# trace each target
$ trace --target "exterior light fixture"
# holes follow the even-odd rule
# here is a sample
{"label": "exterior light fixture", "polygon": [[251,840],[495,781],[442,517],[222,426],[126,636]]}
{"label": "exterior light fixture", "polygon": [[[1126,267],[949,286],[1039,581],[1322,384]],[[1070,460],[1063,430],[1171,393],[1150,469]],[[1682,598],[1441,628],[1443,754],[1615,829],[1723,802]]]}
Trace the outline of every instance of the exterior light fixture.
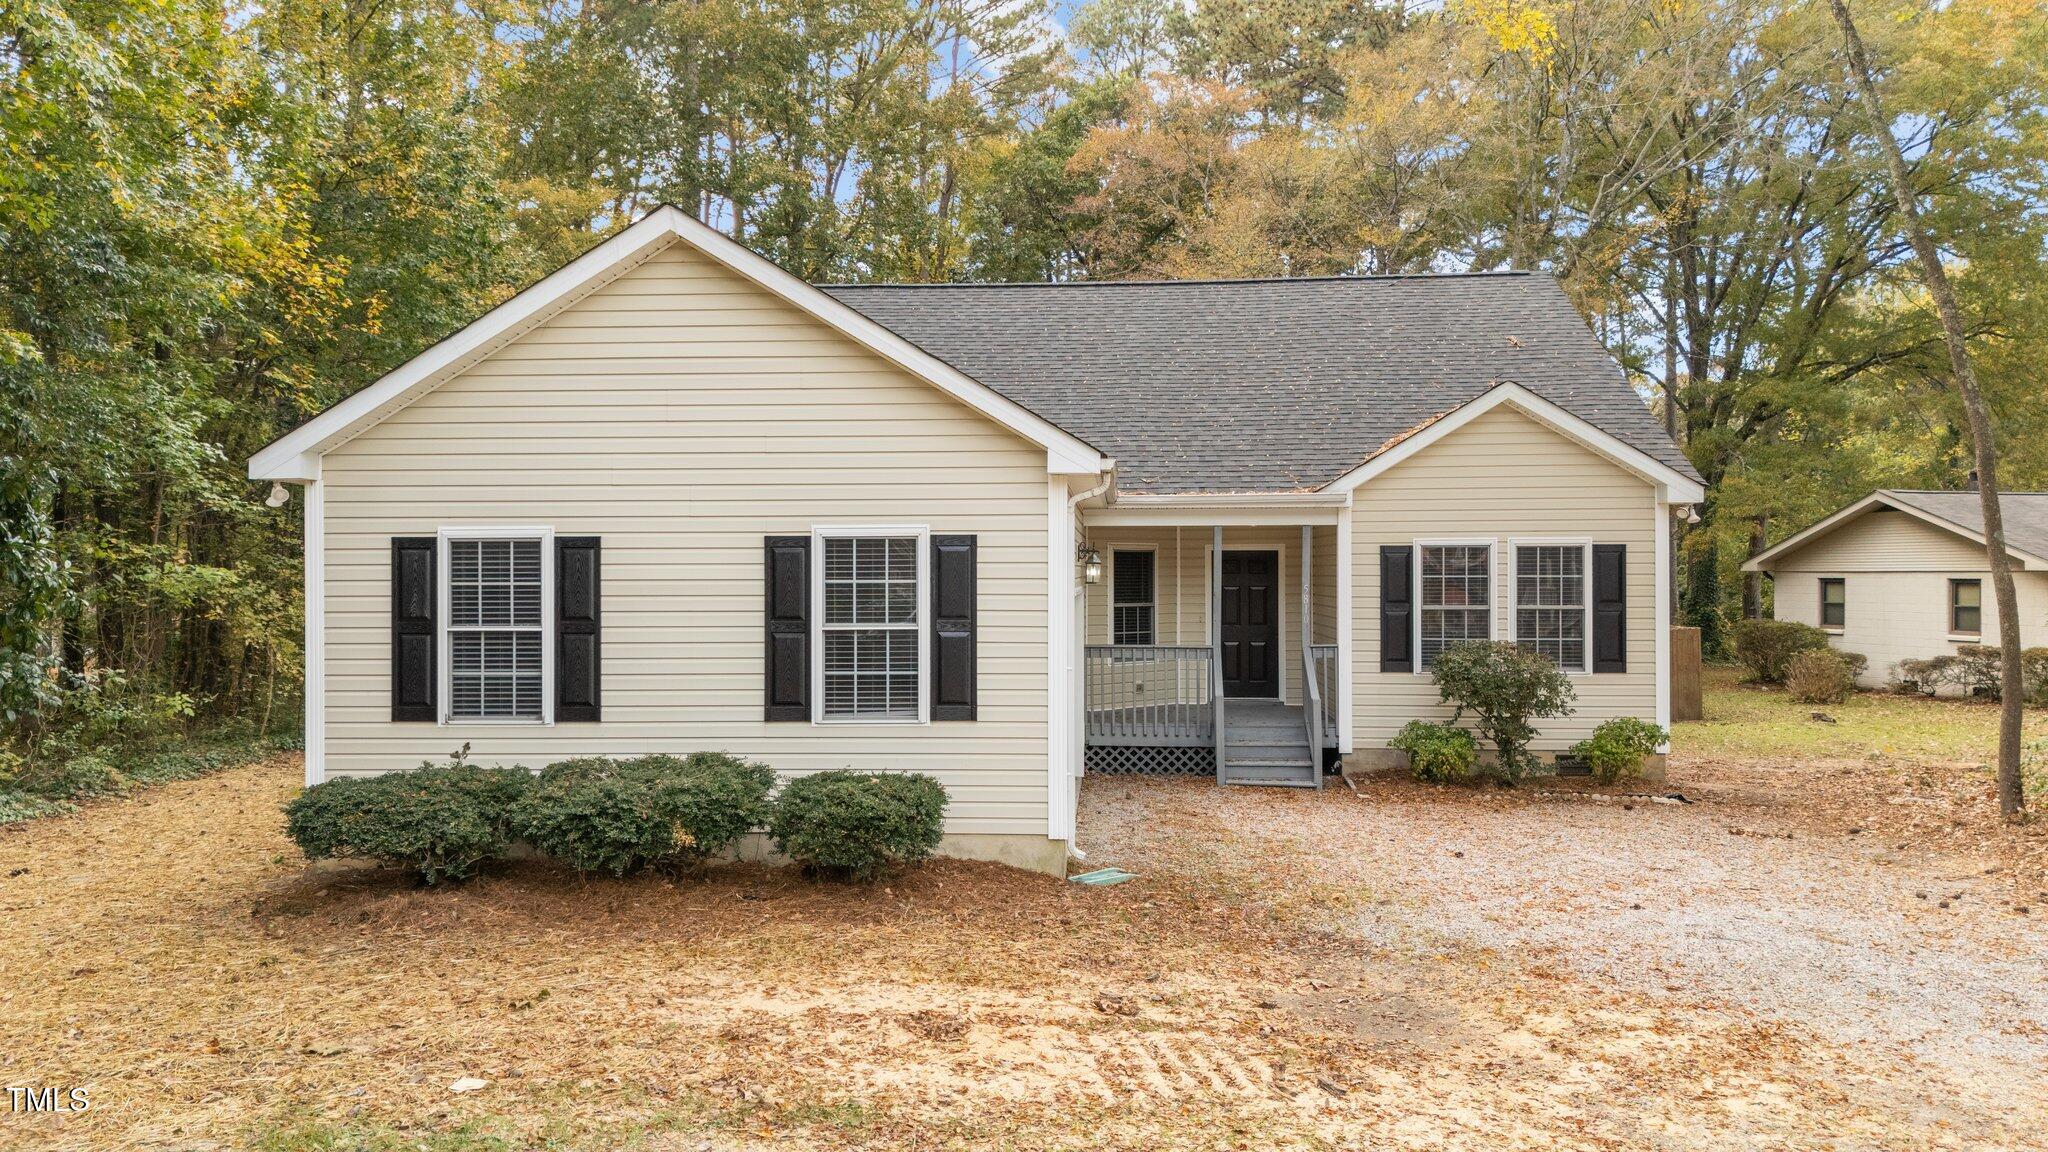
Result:
{"label": "exterior light fixture", "polygon": [[289,500],[289,491],[281,482],[274,482],[265,500],[266,506],[273,509],[282,508]]}
{"label": "exterior light fixture", "polygon": [[1089,585],[1095,585],[1101,582],[1103,574],[1103,566],[1101,553],[1093,547],[1083,547],[1079,558],[1083,567],[1084,582]]}

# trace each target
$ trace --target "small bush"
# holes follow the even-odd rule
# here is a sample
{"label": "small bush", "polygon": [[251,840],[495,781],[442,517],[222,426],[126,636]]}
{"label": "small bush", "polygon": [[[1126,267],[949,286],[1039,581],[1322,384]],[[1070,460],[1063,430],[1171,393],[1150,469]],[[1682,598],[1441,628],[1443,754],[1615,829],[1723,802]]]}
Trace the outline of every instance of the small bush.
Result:
{"label": "small bush", "polygon": [[1457,707],[1454,723],[1469,710],[1478,718],[1477,728],[1497,749],[1497,761],[1487,769],[1498,782],[1511,785],[1532,765],[1527,745],[1536,733],[1532,720],[1570,715],[1575,693],[1568,679],[1553,661],[1511,643],[1475,641],[1448,646],[1437,656],[1432,673],[1443,700]]}
{"label": "small bush", "polygon": [[699,863],[767,820],[775,777],[772,768],[720,753],[697,753],[685,758],[657,755],[625,760],[594,758],[566,761],[545,768],[521,802],[515,827],[534,847],[587,873],[605,871],[620,876],[657,863]]}
{"label": "small bush", "polygon": [[1389,747],[1408,752],[1411,775],[1418,781],[1436,784],[1450,783],[1469,776],[1477,759],[1477,742],[1470,732],[1452,725],[1411,719],[1390,743]]}
{"label": "small bush", "polygon": [[309,859],[364,858],[413,869],[425,883],[468,878],[482,862],[502,856],[510,844],[514,811],[530,782],[530,774],[523,768],[500,769],[466,764],[424,765],[415,770],[361,778],[340,778],[309,788],[286,805],[287,832]]}
{"label": "small bush", "polygon": [[1589,764],[1596,779],[1604,785],[1638,778],[1643,761],[1669,738],[1666,730],[1653,723],[1634,717],[1620,717],[1603,722],[1595,728],[1591,736],[1575,745],[1571,751]]}
{"label": "small bush", "polygon": [[1805,650],[1794,654],[1788,665],[1786,682],[1789,693],[1797,701],[1813,704],[1837,704],[1846,700],[1854,689],[1854,676],[1847,661],[1831,650],[1822,648]]}
{"label": "small bush", "polygon": [[1785,682],[1791,658],[1799,652],[1828,646],[1827,634],[1818,628],[1798,622],[1756,619],[1740,621],[1733,630],[1733,645],[1736,656],[1747,670],[1752,681],[1765,684],[1781,684]]}
{"label": "small bush", "polygon": [[70,803],[12,790],[0,790],[0,826],[76,811],[76,806]]}
{"label": "small bush", "polygon": [[845,874],[858,879],[872,880],[888,865],[917,862],[929,856],[941,840],[947,797],[942,785],[928,775],[827,771],[790,780],[777,798],[770,828],[778,850],[808,868]]}
{"label": "small bush", "polygon": [[1859,653],[1838,650],[1834,650],[1834,654],[1845,663],[1850,673],[1852,680],[1860,680],[1868,667],[1869,661],[1866,655]]}
{"label": "small bush", "polygon": [[26,765],[13,777],[12,784],[15,789],[53,801],[64,802],[121,794],[131,786],[127,777],[99,754],[86,754],[57,759],[44,759]]}

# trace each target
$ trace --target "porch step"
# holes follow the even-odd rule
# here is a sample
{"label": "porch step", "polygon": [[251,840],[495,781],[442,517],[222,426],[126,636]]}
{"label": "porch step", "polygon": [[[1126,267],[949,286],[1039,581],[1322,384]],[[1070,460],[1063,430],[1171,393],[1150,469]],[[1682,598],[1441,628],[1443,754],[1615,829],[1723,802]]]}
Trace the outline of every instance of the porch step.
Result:
{"label": "porch step", "polygon": [[1225,762],[1254,762],[1309,763],[1312,758],[1309,746],[1303,741],[1238,741],[1226,739],[1225,750]]}
{"label": "porch step", "polygon": [[1314,788],[1318,783],[1315,766],[1309,760],[1242,760],[1226,758],[1221,783],[1229,784],[1306,787]]}

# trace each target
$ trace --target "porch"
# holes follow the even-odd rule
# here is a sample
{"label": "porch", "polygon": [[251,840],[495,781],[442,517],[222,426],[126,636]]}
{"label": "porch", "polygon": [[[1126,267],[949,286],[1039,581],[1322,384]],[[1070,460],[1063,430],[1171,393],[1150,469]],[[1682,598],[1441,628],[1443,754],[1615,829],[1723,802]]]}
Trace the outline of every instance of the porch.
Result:
{"label": "porch", "polygon": [[1340,745],[1339,567],[1339,529],[1332,514],[1319,524],[1144,524],[1136,511],[1111,507],[1084,514],[1082,551],[1087,560],[1083,677],[1085,766],[1088,773],[1211,774],[1221,783],[1317,787]]}

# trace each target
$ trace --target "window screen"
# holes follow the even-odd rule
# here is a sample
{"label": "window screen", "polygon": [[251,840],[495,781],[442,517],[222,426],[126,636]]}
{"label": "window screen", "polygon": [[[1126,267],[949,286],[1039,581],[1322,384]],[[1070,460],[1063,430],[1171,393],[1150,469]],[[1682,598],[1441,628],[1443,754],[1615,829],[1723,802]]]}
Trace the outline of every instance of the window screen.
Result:
{"label": "window screen", "polygon": [[1981,631],[1981,581],[1973,580],[1950,580],[1951,616],[1951,631],[1957,633],[1977,633]]}
{"label": "window screen", "polygon": [[1820,624],[1825,627],[1843,627],[1845,623],[1846,607],[1846,597],[1845,580],[1840,578],[1822,578],[1819,583],[1820,599]]}
{"label": "window screen", "polygon": [[1586,668],[1587,613],[1585,549],[1582,545],[1535,545],[1516,547],[1515,603],[1517,643],[1549,658],[1565,669],[1582,670]]}
{"label": "window screen", "polygon": [[1490,547],[1483,545],[1422,546],[1418,593],[1420,637],[1419,668],[1432,668],[1436,655],[1449,645],[1469,640],[1490,639]]}

